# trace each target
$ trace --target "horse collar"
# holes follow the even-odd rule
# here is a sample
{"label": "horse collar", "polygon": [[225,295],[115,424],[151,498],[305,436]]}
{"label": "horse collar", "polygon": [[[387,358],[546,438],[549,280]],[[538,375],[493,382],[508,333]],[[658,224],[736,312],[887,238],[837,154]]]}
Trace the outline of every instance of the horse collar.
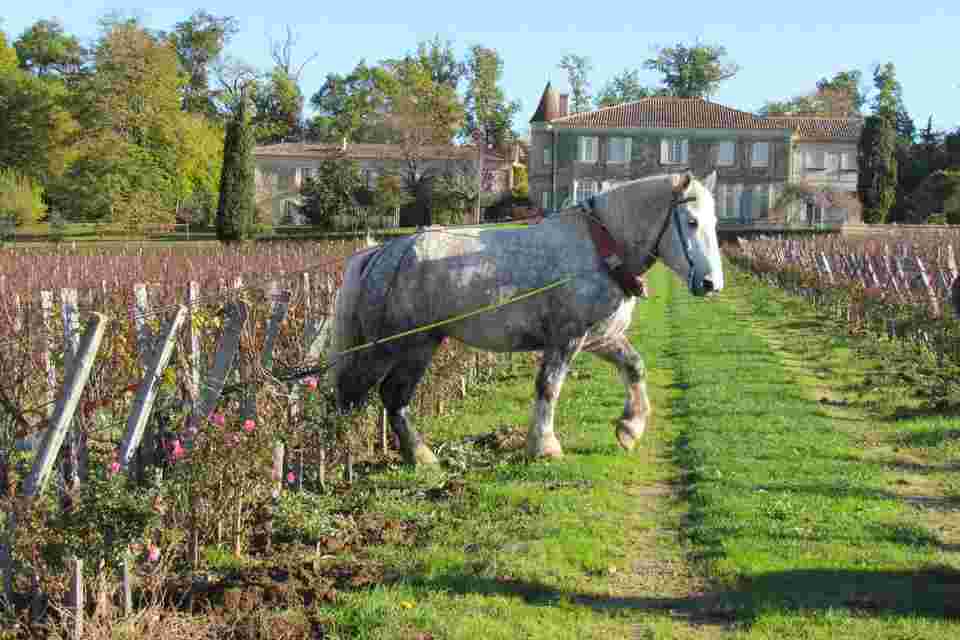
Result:
{"label": "horse collar", "polygon": [[[646,257],[639,273],[630,271],[625,266],[622,245],[614,239],[607,228],[594,213],[594,198],[592,195],[581,208],[588,216],[591,238],[610,275],[628,296],[647,297],[643,276],[659,256],[658,247],[672,220],[680,231],[679,205],[697,200],[692,197],[674,199],[652,246]],[[684,246],[685,254],[692,266],[692,261]]]}
{"label": "horse collar", "polygon": [[607,228],[597,217],[593,212],[594,202],[592,196],[587,202],[590,208],[584,207],[584,212],[588,214],[590,232],[592,240],[612,279],[619,285],[626,295],[633,297],[646,297],[645,284],[641,273],[636,273],[628,270],[625,266],[622,245],[615,240]]}

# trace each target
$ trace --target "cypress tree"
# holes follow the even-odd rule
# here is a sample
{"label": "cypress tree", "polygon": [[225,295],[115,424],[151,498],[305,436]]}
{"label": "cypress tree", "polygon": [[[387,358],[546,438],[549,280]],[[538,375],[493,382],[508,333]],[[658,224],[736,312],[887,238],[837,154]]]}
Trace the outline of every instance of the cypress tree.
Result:
{"label": "cypress tree", "polygon": [[248,101],[245,89],[234,114],[226,129],[224,147],[224,157],[220,185],[219,200],[216,221],[217,238],[222,242],[234,242],[247,239],[251,236],[255,221],[255,165],[253,155],[255,142],[248,112]]}
{"label": "cypress tree", "polygon": [[898,179],[897,151],[898,143],[898,123],[906,120],[906,112],[902,105],[901,88],[896,79],[894,66],[890,63],[877,67],[874,73],[874,83],[878,91],[874,104],[874,115],[866,118],[858,150],[860,171],[858,188],[864,207],[863,222],[881,224],[886,222],[890,211],[896,202]]}

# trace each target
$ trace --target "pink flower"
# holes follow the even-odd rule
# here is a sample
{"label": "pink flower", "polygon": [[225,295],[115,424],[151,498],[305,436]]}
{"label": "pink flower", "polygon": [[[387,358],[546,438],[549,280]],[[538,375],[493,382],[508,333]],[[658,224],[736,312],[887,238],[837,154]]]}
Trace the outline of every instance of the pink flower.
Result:
{"label": "pink flower", "polygon": [[255,421],[251,419],[246,419],[242,426],[243,430],[248,434],[254,431],[256,425]]}
{"label": "pink flower", "polygon": [[295,482],[296,478],[296,474],[292,471],[287,474],[287,482],[291,484]]}
{"label": "pink flower", "polygon": [[218,412],[210,413],[209,421],[218,426],[224,426],[225,422],[225,417],[222,413]]}
{"label": "pink flower", "polygon": [[315,390],[318,385],[318,381],[316,377],[311,376],[304,379],[304,384],[311,390]]}
{"label": "pink flower", "polygon": [[446,346],[449,342],[449,336],[444,336],[441,341],[441,346]]}
{"label": "pink flower", "polygon": [[148,545],[148,549],[147,558],[149,562],[155,563],[159,561],[160,557],[160,548],[152,543]]}
{"label": "pink flower", "polygon": [[171,454],[175,462],[184,456],[186,452],[181,443],[179,439],[172,441],[171,448]]}
{"label": "pink flower", "polygon": [[119,472],[121,468],[121,466],[119,462],[115,460],[109,465],[109,470],[111,474],[115,474]]}

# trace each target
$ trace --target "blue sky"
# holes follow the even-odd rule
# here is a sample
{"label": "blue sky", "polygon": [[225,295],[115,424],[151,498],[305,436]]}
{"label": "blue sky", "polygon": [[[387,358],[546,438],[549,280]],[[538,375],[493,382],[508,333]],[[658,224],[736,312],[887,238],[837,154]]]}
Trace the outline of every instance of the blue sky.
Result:
{"label": "blue sky", "polygon": [[[755,0],[667,3],[614,0],[595,5],[589,2],[541,4],[492,0],[483,3],[424,0],[417,2],[253,2],[246,0],[191,5],[178,0],[146,6],[111,0],[37,0],[22,3],[10,0],[2,12],[0,26],[12,40],[37,19],[59,17],[68,31],[88,41],[97,35],[97,18],[113,8],[139,14],[150,28],[168,29],[201,7],[214,15],[232,15],[239,19],[240,30],[227,52],[264,69],[269,67],[268,37],[281,38],[285,24],[290,22],[299,36],[295,60],[319,53],[302,74],[301,87],[308,99],[321,85],[328,72],[347,73],[362,58],[374,62],[415,49],[417,42],[437,34],[452,41],[458,56],[474,43],[498,49],[505,62],[503,86],[508,96],[523,103],[517,128],[526,128],[547,79],[562,91],[567,87],[565,73],[556,67],[565,52],[589,56],[595,66],[590,78],[594,92],[623,68],[639,68],[657,45],[699,41],[721,44],[743,69],[713,96],[714,101],[753,112],[770,99],[783,99],[812,90],[818,79],[848,68],[862,69],[867,76],[877,63],[895,63],[908,110],[920,128],[932,113],[937,128],[954,130],[960,122],[960,2],[921,0],[896,4],[879,0],[803,0],[792,2],[760,2]],[[641,70],[641,79],[650,84],[657,83],[657,74]]]}

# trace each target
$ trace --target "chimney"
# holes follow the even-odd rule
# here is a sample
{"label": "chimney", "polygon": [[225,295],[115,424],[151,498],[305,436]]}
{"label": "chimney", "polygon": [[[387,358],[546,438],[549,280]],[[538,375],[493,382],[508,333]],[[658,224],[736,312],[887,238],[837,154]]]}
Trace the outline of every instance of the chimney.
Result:
{"label": "chimney", "polygon": [[564,117],[569,115],[568,107],[569,105],[569,94],[560,94],[559,99],[559,110],[560,114],[559,117]]}

